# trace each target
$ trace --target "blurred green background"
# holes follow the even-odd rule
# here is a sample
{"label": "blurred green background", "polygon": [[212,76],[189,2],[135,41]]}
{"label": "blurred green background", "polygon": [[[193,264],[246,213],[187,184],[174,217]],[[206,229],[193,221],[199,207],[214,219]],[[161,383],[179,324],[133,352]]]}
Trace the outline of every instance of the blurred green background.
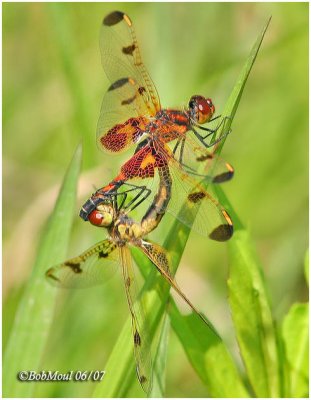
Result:
{"label": "blurred green background", "polygon": [[[3,344],[5,349],[19,299],[33,264],[42,227],[51,211],[62,179],[77,144],[82,140],[84,147],[84,159],[73,231],[68,257],[78,254],[103,237],[103,233],[78,218],[80,206],[95,188],[108,182],[128,154],[111,158],[96,148],[95,134],[101,101],[108,84],[100,63],[98,40],[101,21],[104,15],[116,8],[128,13],[133,20],[144,61],[158,89],[163,106],[184,106],[192,94],[201,94],[211,97],[220,113],[255,40],[270,15],[272,20],[246,87],[233,125],[233,129],[221,155],[235,167],[235,178],[224,186],[225,191],[240,218],[252,233],[267,280],[275,319],[280,320],[293,302],[307,300],[307,291],[303,276],[303,265],[308,238],[308,3],[303,3],[104,3],[50,3],[5,3],[3,7],[3,331]],[[103,369],[128,312],[121,279],[116,278],[103,287],[87,290],[62,292],[57,303],[54,327],[48,342],[42,369],[66,371]],[[177,275],[177,281],[192,301],[214,324],[239,362],[227,298],[226,280],[228,271],[225,245],[211,242],[193,233],[189,241]],[[172,331],[168,356],[166,396],[171,397],[207,397],[206,390],[190,366],[176,337]],[[37,384],[37,396],[81,397],[91,395],[94,383],[67,383]],[[168,214],[152,237],[160,243],[173,219]],[[138,386],[135,395],[143,396]],[[178,301],[181,308],[188,309]]]}

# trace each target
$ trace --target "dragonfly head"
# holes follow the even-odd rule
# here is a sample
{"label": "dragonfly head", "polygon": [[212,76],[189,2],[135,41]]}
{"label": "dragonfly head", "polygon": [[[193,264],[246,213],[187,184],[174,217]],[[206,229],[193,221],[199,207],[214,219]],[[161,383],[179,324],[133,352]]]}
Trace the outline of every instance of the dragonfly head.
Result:
{"label": "dragonfly head", "polygon": [[203,124],[209,121],[212,117],[215,111],[215,108],[210,98],[206,98],[202,96],[198,95],[193,95],[195,96],[192,96],[189,102],[189,109],[191,120],[199,124]]}
{"label": "dragonfly head", "polygon": [[107,228],[111,226],[114,220],[114,209],[111,203],[111,202],[107,203],[102,203],[98,205],[96,209],[91,212],[88,217],[90,223],[96,226],[102,227],[106,227]]}

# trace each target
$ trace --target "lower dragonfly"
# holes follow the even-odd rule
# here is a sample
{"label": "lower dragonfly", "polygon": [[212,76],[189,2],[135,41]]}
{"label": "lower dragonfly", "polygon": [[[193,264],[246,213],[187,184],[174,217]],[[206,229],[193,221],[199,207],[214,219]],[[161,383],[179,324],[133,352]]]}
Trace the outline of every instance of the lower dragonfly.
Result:
{"label": "lower dragonfly", "polygon": [[[147,188],[140,188],[136,194],[137,188],[130,188],[122,192],[114,192],[106,195],[100,204],[89,215],[90,222],[97,226],[107,228],[109,237],[93,246],[80,255],[66,261],[47,270],[46,276],[51,283],[59,287],[85,287],[100,283],[107,278],[107,273],[112,272],[117,266],[121,264],[128,305],[132,321],[132,328],[137,377],[145,393],[150,393],[152,385],[152,363],[150,353],[152,339],[150,335],[142,305],[137,299],[136,287],[130,251],[130,245],[140,249],[151,261],[164,278],[205,323],[209,324],[190,301],[179,287],[171,273],[167,253],[162,247],[155,243],[149,241],[144,237],[157,227],[163,216],[171,195],[171,185],[166,183],[171,181],[168,168],[158,168],[160,179],[160,185],[157,193],[140,222],[135,222],[128,214],[137,207],[146,196]],[[134,196],[127,201],[128,196],[131,191]]]}

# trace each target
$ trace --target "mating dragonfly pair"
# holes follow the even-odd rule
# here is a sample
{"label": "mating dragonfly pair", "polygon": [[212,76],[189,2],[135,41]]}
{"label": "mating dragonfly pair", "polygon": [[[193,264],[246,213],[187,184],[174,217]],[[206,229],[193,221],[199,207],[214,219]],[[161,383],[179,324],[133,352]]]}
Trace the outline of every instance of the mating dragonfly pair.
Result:
{"label": "mating dragonfly pair", "polygon": [[[151,341],[142,305],[137,299],[131,256],[129,248],[134,245],[147,256],[166,280],[198,315],[207,323],[176,283],[170,269],[167,253],[161,246],[147,240],[146,236],[156,228],[167,211],[172,213],[183,223],[203,235],[219,242],[229,240],[233,233],[232,221],[227,212],[206,189],[206,183],[218,184],[230,180],[233,175],[233,167],[215,155],[215,146],[229,133],[216,134],[223,129],[227,118],[222,119],[214,130],[201,125],[214,120],[215,109],[211,100],[202,96],[191,96],[187,110],[162,109],[156,89],[143,64],[131,20],[124,12],[115,11],[105,17],[102,26],[100,43],[103,67],[111,84],[103,100],[97,131],[97,142],[100,148],[110,153],[118,153],[137,143],[134,155],[122,166],[117,176],[107,185],[96,191],[83,206],[80,212],[80,217],[96,226],[107,228],[108,237],[78,256],[49,269],[46,274],[50,282],[62,287],[88,286],[104,281],[117,265],[122,266],[126,294],[132,320],[133,336],[137,375],[142,388],[148,393],[151,388],[151,359],[150,355]],[[142,204],[148,204],[147,210],[138,222],[130,216],[131,212]]]}

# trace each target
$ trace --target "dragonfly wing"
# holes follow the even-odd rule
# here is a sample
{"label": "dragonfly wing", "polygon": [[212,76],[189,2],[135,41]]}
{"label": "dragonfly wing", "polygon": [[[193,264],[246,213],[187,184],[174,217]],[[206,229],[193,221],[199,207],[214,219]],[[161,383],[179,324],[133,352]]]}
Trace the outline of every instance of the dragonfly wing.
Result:
{"label": "dragonfly wing", "polygon": [[80,255],[48,269],[45,274],[49,282],[55,286],[64,288],[83,287],[88,287],[103,283],[109,279],[114,273],[119,263],[118,253],[116,250],[116,244],[107,238],[93,246]]}
{"label": "dragonfly wing", "polygon": [[232,166],[215,153],[198,144],[192,136],[192,132],[188,132],[179,142],[173,143],[170,147],[174,151],[173,155],[175,160],[179,163],[184,171],[196,179],[202,180],[203,178],[205,183],[222,183],[228,181],[233,178],[234,170]]}
{"label": "dragonfly wing", "polygon": [[106,74],[111,83],[103,100],[97,130],[97,140],[100,148],[112,152],[117,152],[127,149],[131,143],[136,143],[144,132],[145,127],[151,117],[155,115],[160,109],[160,101],[155,87],[147,71],[143,65],[134,29],[130,18],[122,12],[116,11],[106,16],[103,21],[101,30],[100,41],[102,64]]}
{"label": "dragonfly wing", "polygon": [[152,386],[152,363],[150,354],[152,341],[150,335],[144,311],[143,306],[137,295],[136,281],[134,275],[132,260],[129,248],[126,245],[120,248],[122,268],[124,278],[125,288],[129,309],[131,314],[134,346],[134,354],[136,362],[136,370],[139,381],[143,389],[147,394],[150,393]]}
{"label": "dragonfly wing", "polygon": [[233,223],[228,213],[210,193],[204,188],[204,178],[200,184],[183,171],[175,160],[171,159],[169,165],[172,181],[171,200],[167,209],[183,223],[200,234],[208,237],[213,240],[220,241],[225,241],[231,238],[233,231]]}
{"label": "dragonfly wing", "polygon": [[150,241],[142,240],[138,247],[143,251],[156,267],[163,277],[178,294],[190,307],[204,322],[206,324],[211,327],[210,324],[191,302],[179,287],[170,271],[169,260],[167,252],[159,245]]}

